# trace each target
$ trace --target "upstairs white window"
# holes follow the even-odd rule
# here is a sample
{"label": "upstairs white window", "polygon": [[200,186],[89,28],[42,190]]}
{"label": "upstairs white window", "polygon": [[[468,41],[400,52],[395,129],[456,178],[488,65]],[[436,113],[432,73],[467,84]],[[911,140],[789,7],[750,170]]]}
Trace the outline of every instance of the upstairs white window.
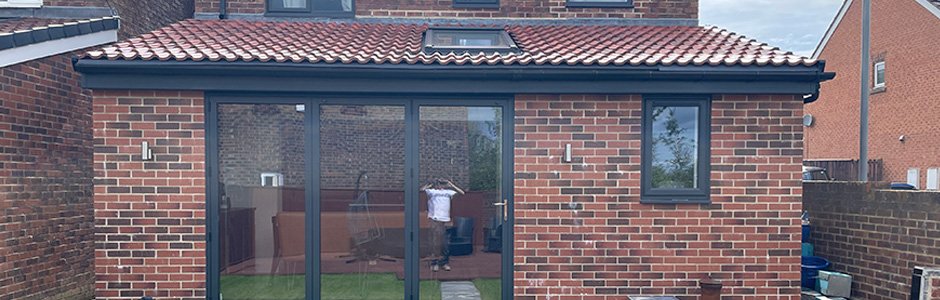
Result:
{"label": "upstairs white window", "polygon": [[40,8],[43,4],[43,0],[0,0],[0,8]]}
{"label": "upstairs white window", "polygon": [[336,17],[352,17],[354,9],[354,0],[267,0],[267,14],[275,16],[313,16]]}
{"label": "upstairs white window", "polygon": [[886,62],[883,61],[875,63],[874,68],[873,76],[874,88],[884,88],[886,84],[885,69],[885,63]]}

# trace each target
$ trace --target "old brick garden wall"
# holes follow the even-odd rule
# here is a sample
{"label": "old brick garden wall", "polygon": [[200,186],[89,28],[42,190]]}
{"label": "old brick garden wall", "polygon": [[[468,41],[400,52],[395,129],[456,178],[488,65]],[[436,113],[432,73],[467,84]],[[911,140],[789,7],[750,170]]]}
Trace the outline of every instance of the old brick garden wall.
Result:
{"label": "old brick garden wall", "polygon": [[[578,298],[591,295],[593,299],[624,299],[624,295],[678,295],[682,299],[697,299],[698,281],[709,275],[723,281],[728,299],[799,299],[800,259],[801,164],[802,144],[802,100],[798,97],[785,95],[716,96],[712,105],[711,205],[653,205],[639,203],[642,101],[639,95],[518,95],[516,99],[515,200],[515,292],[517,299]],[[574,162],[569,164],[559,162],[566,143],[572,143]]]}
{"label": "old brick garden wall", "polygon": [[[940,267],[940,193],[903,191],[879,190],[882,185],[853,182],[834,182],[830,183],[804,183],[804,208],[810,212],[812,229],[811,240],[814,244],[816,255],[824,257],[832,262],[831,269],[853,275],[853,299],[883,300],[908,299],[910,291],[911,273],[915,266]],[[940,299],[940,279],[934,285],[933,299]]]}
{"label": "old brick garden wall", "polygon": [[0,299],[89,299],[93,293],[94,269],[93,220],[91,100],[90,94],[79,87],[80,76],[71,69],[70,53],[13,65],[0,69],[0,213]]}

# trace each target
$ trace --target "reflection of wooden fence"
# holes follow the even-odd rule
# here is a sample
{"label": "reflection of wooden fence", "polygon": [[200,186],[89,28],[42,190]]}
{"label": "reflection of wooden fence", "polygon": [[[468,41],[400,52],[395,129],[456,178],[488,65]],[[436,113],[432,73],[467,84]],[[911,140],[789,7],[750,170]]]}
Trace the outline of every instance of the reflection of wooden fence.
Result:
{"label": "reflection of wooden fence", "polygon": [[[807,166],[813,166],[825,168],[830,176],[831,177],[837,180],[844,181],[854,181],[858,180],[858,176],[859,160],[804,160],[803,164]],[[880,158],[875,160],[869,160],[868,164],[869,168],[869,181],[883,181],[883,162]]]}

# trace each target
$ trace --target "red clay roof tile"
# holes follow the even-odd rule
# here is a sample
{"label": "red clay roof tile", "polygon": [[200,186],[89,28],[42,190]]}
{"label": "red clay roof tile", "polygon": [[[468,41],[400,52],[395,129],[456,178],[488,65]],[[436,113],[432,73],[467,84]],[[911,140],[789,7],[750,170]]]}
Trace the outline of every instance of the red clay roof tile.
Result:
{"label": "red clay roof tile", "polygon": [[87,53],[83,58],[118,60],[285,62],[298,63],[358,64],[519,65],[721,65],[815,65],[817,61],[760,43],[728,31],[712,27],[677,26],[550,25],[509,25],[505,27],[520,49],[518,53],[439,53],[423,51],[423,33],[429,28],[427,24],[360,23],[352,22],[276,22],[233,20],[186,20],[152,32]]}

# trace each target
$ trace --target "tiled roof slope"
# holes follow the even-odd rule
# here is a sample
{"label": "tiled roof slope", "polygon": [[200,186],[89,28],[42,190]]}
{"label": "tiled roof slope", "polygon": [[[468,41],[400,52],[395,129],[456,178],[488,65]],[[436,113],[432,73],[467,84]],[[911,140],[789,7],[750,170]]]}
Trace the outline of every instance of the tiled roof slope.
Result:
{"label": "tiled roof slope", "polygon": [[15,31],[30,30],[36,27],[45,27],[49,25],[67,23],[77,21],[73,19],[55,19],[35,18],[29,17],[27,18],[0,18],[0,33],[11,33]]}
{"label": "tiled roof slope", "polygon": [[223,61],[349,64],[470,65],[652,65],[797,65],[814,66],[816,61],[769,46],[730,32],[712,27],[671,26],[553,25],[509,25],[505,27],[521,50],[511,53],[437,53],[424,51],[422,41],[429,24],[405,24],[349,22],[275,22],[232,20],[186,20],[141,36],[87,53],[84,58],[93,59],[126,60]]}
{"label": "tiled roof slope", "polygon": [[940,8],[940,0],[930,0],[930,2],[939,8]]}

